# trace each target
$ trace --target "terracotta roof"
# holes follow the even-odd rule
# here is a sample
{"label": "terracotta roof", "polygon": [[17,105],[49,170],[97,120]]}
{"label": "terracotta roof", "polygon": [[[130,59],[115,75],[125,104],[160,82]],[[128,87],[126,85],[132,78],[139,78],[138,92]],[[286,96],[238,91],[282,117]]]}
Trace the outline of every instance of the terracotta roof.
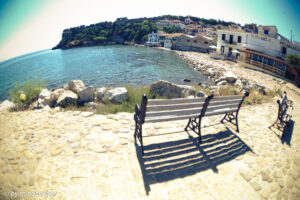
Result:
{"label": "terracotta roof", "polygon": [[164,36],[172,38],[173,37],[177,37],[183,35],[183,33],[174,33],[170,34],[166,33],[162,33],[164,34],[161,34],[161,36]]}
{"label": "terracotta roof", "polygon": [[244,30],[240,29],[219,29],[221,30],[217,30],[217,32],[222,31],[234,32],[245,33],[249,33]]}

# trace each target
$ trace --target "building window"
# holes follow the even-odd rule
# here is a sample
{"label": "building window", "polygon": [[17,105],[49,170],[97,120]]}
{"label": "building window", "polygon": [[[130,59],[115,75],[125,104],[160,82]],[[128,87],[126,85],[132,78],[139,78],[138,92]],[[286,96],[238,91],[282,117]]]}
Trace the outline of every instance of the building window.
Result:
{"label": "building window", "polygon": [[208,42],[206,41],[203,43],[208,44]]}
{"label": "building window", "polygon": [[225,40],[226,36],[225,34],[222,34],[222,40]]}
{"label": "building window", "polygon": [[282,54],[286,55],[284,54],[286,54],[286,49],[287,51],[286,47],[282,47]]}
{"label": "building window", "polygon": [[264,30],[264,34],[267,35],[268,35],[269,31],[268,30]]}
{"label": "building window", "polygon": [[235,36],[231,35],[230,34],[229,43],[229,44],[233,44],[233,37]]}
{"label": "building window", "polygon": [[187,42],[190,42],[189,38],[188,40],[187,38]]}
{"label": "building window", "polygon": [[258,61],[258,55],[253,54],[253,58],[251,58],[255,61]]}
{"label": "building window", "polygon": [[194,43],[197,43],[197,40],[194,40]]}
{"label": "building window", "polygon": [[280,70],[287,71],[287,66],[279,62],[278,65],[278,67]]}
{"label": "building window", "polygon": [[238,36],[238,43],[241,43],[242,39],[242,36]]}
{"label": "building window", "polygon": [[232,47],[229,47],[228,56],[231,56],[232,54]]}
{"label": "building window", "polygon": [[258,62],[262,62],[262,56],[258,56]]}
{"label": "building window", "polygon": [[225,53],[224,52],[224,46],[221,46],[221,54]]}
{"label": "building window", "polygon": [[274,60],[269,59],[268,61],[268,65],[273,66],[274,64]]}

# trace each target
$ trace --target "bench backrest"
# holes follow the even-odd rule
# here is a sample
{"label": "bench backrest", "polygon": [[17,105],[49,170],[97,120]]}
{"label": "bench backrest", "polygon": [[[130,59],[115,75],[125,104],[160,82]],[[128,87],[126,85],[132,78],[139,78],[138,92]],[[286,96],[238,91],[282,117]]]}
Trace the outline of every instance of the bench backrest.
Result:
{"label": "bench backrest", "polygon": [[206,110],[205,115],[206,116],[211,116],[220,114],[224,114],[230,112],[234,112],[238,111],[246,95],[245,96],[239,95],[236,95],[232,96],[216,96],[212,99],[210,101]]}
{"label": "bench backrest", "polygon": [[205,104],[207,105],[212,96],[209,98],[197,98],[189,99],[185,98],[167,99],[149,99],[148,102],[146,109],[145,116],[146,117],[145,121],[149,122],[153,122],[168,121],[175,120],[186,119],[194,117],[199,117],[203,108]]}
{"label": "bench backrest", "polygon": [[177,120],[186,119],[202,116],[209,116],[221,114],[238,111],[245,97],[249,95],[247,91],[244,96],[218,96],[214,97],[213,95],[207,97],[187,99],[188,98],[164,99],[147,99],[146,95],[143,96],[141,106],[141,110],[137,106],[136,114],[138,110],[140,119],[142,123],[147,122],[156,122]]}
{"label": "bench backrest", "polygon": [[282,119],[283,117],[286,113],[288,109],[287,99],[287,95],[286,92],[284,92],[284,96],[281,101],[279,100],[277,100],[277,102],[279,105],[279,111],[278,116],[279,114],[279,119]]}

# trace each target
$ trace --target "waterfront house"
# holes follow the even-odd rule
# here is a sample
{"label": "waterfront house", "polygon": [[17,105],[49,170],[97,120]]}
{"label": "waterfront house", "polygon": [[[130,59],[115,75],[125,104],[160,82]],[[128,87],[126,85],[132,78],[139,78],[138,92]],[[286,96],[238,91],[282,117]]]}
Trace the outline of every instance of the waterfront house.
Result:
{"label": "waterfront house", "polygon": [[300,47],[296,42],[291,42],[279,34],[278,34],[276,26],[259,26],[257,32],[253,33],[240,29],[230,29],[218,30],[217,48],[217,52],[222,55],[229,58],[234,58],[238,60],[240,65],[248,65],[255,66],[265,71],[287,77],[293,80],[297,80],[300,79],[300,73],[295,69],[287,64],[285,60],[288,54],[300,54]]}
{"label": "waterfront house", "polygon": [[206,53],[209,52],[209,45],[210,47],[213,43],[213,38],[207,37],[208,36],[199,35],[193,36],[184,34],[176,38],[176,44],[174,48],[177,50],[186,51],[194,51]]}
{"label": "waterfront house", "polygon": [[159,33],[152,32],[148,34],[148,41],[144,44],[147,46],[159,46]]}
{"label": "waterfront house", "polygon": [[175,42],[176,44],[176,39],[180,36],[184,34],[182,33],[175,33],[171,34],[165,33],[163,33],[159,35],[159,41],[161,45],[162,46],[166,48],[173,49],[173,46]]}

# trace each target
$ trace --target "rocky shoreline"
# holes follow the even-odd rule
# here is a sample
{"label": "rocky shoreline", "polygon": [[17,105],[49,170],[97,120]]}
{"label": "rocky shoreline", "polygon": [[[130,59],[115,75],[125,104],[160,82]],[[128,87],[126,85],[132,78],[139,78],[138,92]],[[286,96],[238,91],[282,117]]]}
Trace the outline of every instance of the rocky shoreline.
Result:
{"label": "rocky shoreline", "polygon": [[[25,110],[26,109],[38,110],[36,109],[48,110],[51,108],[59,109],[62,108],[66,108],[72,106],[80,107],[84,106],[90,108],[95,111],[99,103],[105,104],[109,102],[113,104],[121,104],[129,98],[127,89],[125,87],[109,88],[104,87],[98,88],[91,86],[85,86],[82,80],[72,80],[61,88],[53,89],[50,91],[46,88],[42,89],[41,91],[31,104],[25,106]],[[174,84],[163,80],[155,82],[150,85],[150,90],[152,94],[162,96],[169,98],[185,98],[187,97],[192,98],[197,97],[201,97],[205,95],[202,91],[197,91],[192,88],[192,86]],[[0,103],[0,111],[8,109],[14,109],[16,105],[8,100],[3,101],[5,102]]]}
{"label": "rocky shoreline", "polygon": [[231,66],[228,65],[224,63],[221,64],[210,58],[207,58],[203,56],[199,56],[199,54],[196,54],[192,52],[186,52],[176,51],[176,54],[179,56],[190,65],[195,71],[199,71],[203,73],[204,75],[208,76],[211,81],[217,86],[223,85],[227,85],[227,84],[236,86],[242,89],[242,88],[249,89],[249,90],[255,88],[255,89],[264,90],[266,89],[266,87],[257,83],[255,80],[251,80],[245,76],[241,76],[237,75],[231,71]]}

